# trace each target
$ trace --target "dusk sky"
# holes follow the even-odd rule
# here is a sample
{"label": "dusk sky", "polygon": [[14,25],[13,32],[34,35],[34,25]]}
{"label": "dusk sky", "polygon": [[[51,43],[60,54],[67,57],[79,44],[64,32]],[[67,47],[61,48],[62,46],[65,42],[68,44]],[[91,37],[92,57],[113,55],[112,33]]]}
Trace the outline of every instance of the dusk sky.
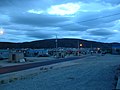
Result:
{"label": "dusk sky", "polygon": [[89,40],[103,42],[120,42],[120,0],[0,0],[0,42],[27,42],[36,40],[51,39],[56,37],[56,34],[58,38],[75,38]]}

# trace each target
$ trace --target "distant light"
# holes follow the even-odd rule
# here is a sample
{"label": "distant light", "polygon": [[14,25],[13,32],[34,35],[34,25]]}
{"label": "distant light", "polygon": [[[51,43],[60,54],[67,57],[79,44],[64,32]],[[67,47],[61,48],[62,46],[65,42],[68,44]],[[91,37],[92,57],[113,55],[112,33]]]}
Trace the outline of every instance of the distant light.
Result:
{"label": "distant light", "polygon": [[100,50],[100,48],[97,48],[97,50]]}
{"label": "distant light", "polygon": [[4,29],[2,28],[0,28],[0,35],[3,35],[4,33]]}
{"label": "distant light", "polygon": [[80,47],[84,46],[82,45],[84,44],[80,44]]}

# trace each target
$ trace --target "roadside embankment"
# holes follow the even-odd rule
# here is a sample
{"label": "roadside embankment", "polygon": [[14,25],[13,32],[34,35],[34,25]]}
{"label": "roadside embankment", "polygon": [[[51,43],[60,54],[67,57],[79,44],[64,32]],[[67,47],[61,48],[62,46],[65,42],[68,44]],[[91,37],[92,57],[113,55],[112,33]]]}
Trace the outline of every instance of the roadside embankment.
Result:
{"label": "roadside embankment", "polygon": [[38,74],[43,72],[47,72],[48,70],[57,69],[64,67],[73,66],[71,65],[75,65],[78,63],[74,63],[71,61],[66,61],[68,62],[63,62],[49,65],[43,66],[38,67],[25,70],[14,72],[5,74],[1,74],[0,77],[0,84],[4,84],[16,81],[16,80],[20,80],[30,78],[37,75]]}

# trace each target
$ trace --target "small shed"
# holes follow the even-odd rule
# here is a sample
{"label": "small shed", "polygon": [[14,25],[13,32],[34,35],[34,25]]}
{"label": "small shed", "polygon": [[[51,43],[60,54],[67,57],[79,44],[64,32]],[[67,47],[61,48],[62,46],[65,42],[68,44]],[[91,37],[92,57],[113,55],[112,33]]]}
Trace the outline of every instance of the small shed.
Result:
{"label": "small shed", "polygon": [[14,62],[25,62],[24,55],[24,53],[20,52],[11,52],[9,55],[9,61]]}

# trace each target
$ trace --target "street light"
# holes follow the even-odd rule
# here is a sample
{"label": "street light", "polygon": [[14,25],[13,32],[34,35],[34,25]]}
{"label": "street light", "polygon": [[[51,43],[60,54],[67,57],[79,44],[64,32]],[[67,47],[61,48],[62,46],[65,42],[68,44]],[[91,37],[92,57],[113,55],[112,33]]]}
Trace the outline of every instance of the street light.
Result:
{"label": "street light", "polygon": [[83,44],[80,44],[80,51],[82,51],[82,48]]}
{"label": "street light", "polygon": [[82,45],[84,44],[80,44],[80,47],[84,46]]}
{"label": "street light", "polygon": [[58,45],[57,34],[56,37],[56,41],[55,39],[56,45],[56,56],[57,58],[57,53]]}
{"label": "street light", "polygon": [[82,44],[81,44],[78,40],[78,57],[80,54],[79,52],[80,48],[84,45]]}
{"label": "street light", "polygon": [[78,53],[77,51],[79,57],[79,47],[80,49],[79,45],[80,45],[78,40]]}

